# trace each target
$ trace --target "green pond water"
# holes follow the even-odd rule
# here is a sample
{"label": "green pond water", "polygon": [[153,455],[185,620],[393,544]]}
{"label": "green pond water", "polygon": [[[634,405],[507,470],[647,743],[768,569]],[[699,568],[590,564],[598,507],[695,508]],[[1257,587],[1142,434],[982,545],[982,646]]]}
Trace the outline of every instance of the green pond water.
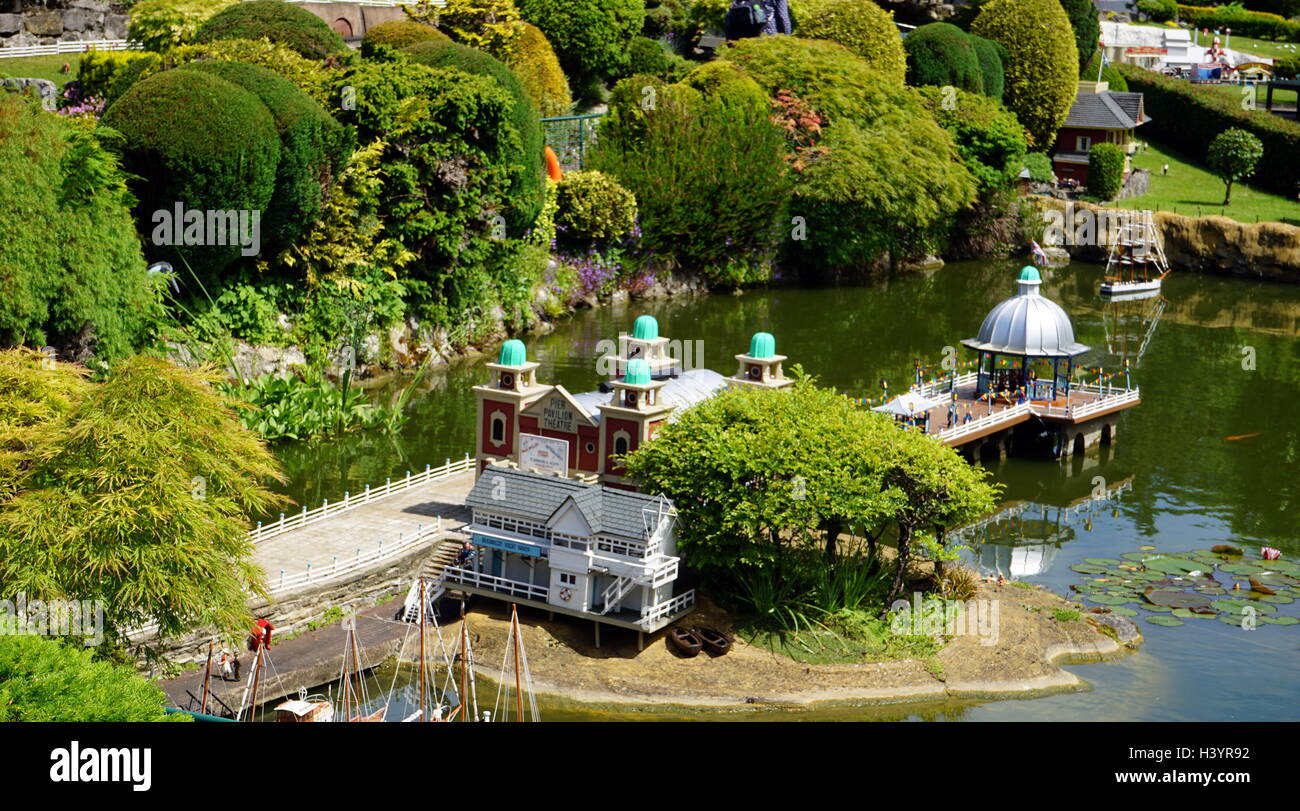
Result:
{"label": "green pond water", "polygon": [[[1300,555],[1300,287],[1174,273],[1158,299],[1106,304],[1096,296],[1101,268],[1077,264],[1046,272],[1043,291],[1071,314],[1078,340],[1093,347],[1084,364],[1118,369],[1127,356],[1143,402],[1120,419],[1116,444],[1071,461],[1012,459],[993,466],[995,478],[1006,485],[1003,508],[1025,509],[1015,521],[977,534],[971,562],[1064,593],[1082,577],[1068,568],[1088,557],[1117,557],[1145,545],[1176,553],[1231,542],[1257,553],[1260,546],[1276,547],[1291,561]],[[936,364],[948,348],[975,334],[987,310],[1014,293],[1019,261],[952,264],[928,276],[916,275],[858,288],[782,289],[618,306],[577,313],[548,335],[526,337],[530,359],[542,362],[537,378],[579,392],[595,389],[597,344],[630,329],[634,316],[647,312],[659,318],[661,335],[688,343],[687,357],[729,376],[754,331],[774,333],[779,352],[837,389],[855,396],[877,396],[881,377],[898,393],[912,381],[913,358]],[[1251,631],[1217,622],[1188,621],[1183,627],[1156,627],[1143,619],[1137,618],[1146,640],[1139,652],[1113,662],[1067,666],[1093,689],[1033,699],[791,711],[764,709],[735,713],[645,711],[542,704],[547,720],[662,719],[859,720],[1300,720],[1300,628],[1265,625]],[[480,361],[435,374],[410,404],[410,420],[399,437],[359,436],[326,443],[281,445],[277,450],[292,479],[284,491],[308,507],[463,454],[473,446],[474,385],[486,379]],[[1086,501],[1098,485],[1121,493],[1105,502]],[[1299,603],[1278,606],[1282,615],[1300,615]],[[392,683],[387,670],[375,682]]]}

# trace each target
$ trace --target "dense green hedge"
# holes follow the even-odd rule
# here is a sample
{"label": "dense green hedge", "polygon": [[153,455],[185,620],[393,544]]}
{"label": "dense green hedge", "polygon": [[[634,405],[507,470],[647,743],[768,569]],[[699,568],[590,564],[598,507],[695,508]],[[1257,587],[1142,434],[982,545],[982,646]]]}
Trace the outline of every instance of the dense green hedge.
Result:
{"label": "dense green hedge", "polygon": [[658,41],[644,37],[635,37],[629,45],[628,54],[628,64],[624,75],[629,76],[637,74],[652,75],[670,82],[678,81],[692,69],[693,63],[674,53],[670,53]]}
{"label": "dense green hedge", "polygon": [[896,83],[903,83],[906,67],[906,59],[899,31],[894,24],[892,12],[885,10],[875,3],[858,0],[791,0],[790,9],[794,30],[799,37],[827,40],[841,44],[868,62],[871,66]]}
{"label": "dense green hedge", "polygon": [[1102,201],[1112,200],[1119,192],[1123,184],[1123,177],[1125,162],[1125,155],[1118,145],[1108,143],[1094,145],[1089,152],[1089,172],[1086,186],[1090,195]]}
{"label": "dense green hedge", "polygon": [[1300,188],[1300,125],[1259,109],[1251,111],[1241,110],[1239,95],[1223,93],[1211,86],[1197,85],[1127,65],[1122,65],[1117,68],[1126,79],[1131,91],[1144,93],[1145,112],[1153,119],[1141,129],[1143,135],[1197,157],[1204,155],[1207,146],[1217,134],[1231,127],[1243,129],[1257,136],[1264,145],[1264,153],[1254,177],[1256,185],[1293,198]]}
{"label": "dense green hedge", "polygon": [[629,233],[634,228],[636,213],[636,200],[634,195],[614,178],[600,171],[577,171],[566,174],[558,184],[556,191],[557,207],[555,219],[563,237],[581,242],[616,239]]}
{"label": "dense green hedge", "polygon": [[183,68],[212,74],[237,85],[257,96],[274,117],[281,141],[280,157],[276,174],[276,187],[261,223],[267,256],[291,245],[320,215],[323,200],[333,179],[343,167],[354,146],[350,133],[313,100],[287,80],[262,67],[243,63],[215,61],[197,61]]}
{"label": "dense green hedge", "polygon": [[490,77],[513,98],[511,122],[518,134],[518,147],[504,153],[514,172],[506,217],[515,235],[531,227],[541,210],[545,196],[545,175],[544,142],[538,110],[519,79],[505,64],[483,51],[448,40],[430,40],[410,46],[401,51],[412,61],[430,67],[454,68],[472,74]]}
{"label": "dense green hedge", "polygon": [[1027,147],[1024,129],[1014,115],[995,99],[982,95],[958,90],[947,106],[942,88],[930,86],[918,89],[923,102],[938,123],[952,134],[966,167],[977,180],[982,198],[1004,189],[1015,179],[1024,164]]}
{"label": "dense green hedge", "polygon": [[445,40],[449,38],[445,33],[430,25],[414,21],[395,20],[381,23],[367,30],[361,43],[361,55],[366,58],[373,57],[376,46],[381,45],[399,49],[424,41],[435,40]]}
{"label": "dense green hedge", "polygon": [[968,34],[969,39],[979,61],[983,86],[983,94],[1001,102],[1004,92],[1006,51],[1001,45],[991,40],[972,34]]}
{"label": "dense green hedge", "polygon": [[193,39],[194,43],[204,43],[225,39],[256,39],[265,38],[288,45],[303,56],[314,59],[324,59],[334,54],[347,53],[348,49],[342,38],[318,17],[300,6],[278,0],[252,0],[238,3],[222,10],[207,20],[198,30]]}
{"label": "dense green hedge", "polygon": [[1247,11],[1234,6],[1197,6],[1177,4],[1179,20],[1190,23],[1199,28],[1231,28],[1233,33],[1243,36],[1290,42],[1300,42],[1300,21],[1287,19],[1277,14]]}
{"label": "dense green hedge", "polygon": [[[141,234],[154,234],[154,211],[173,211],[176,202],[191,210],[247,210],[265,212],[274,192],[281,145],[274,117],[256,95],[217,76],[190,70],[171,70],[146,78],[136,84],[106,111],[101,121],[126,136],[123,167],[141,179],[132,185],[139,202],[136,208]],[[206,283],[219,280],[225,268],[240,257],[241,247],[237,244],[188,246],[177,248],[150,245],[149,250],[182,269],[180,254]]]}
{"label": "dense green hedge", "polygon": [[78,64],[77,78],[84,96],[104,99],[122,71],[134,62],[152,59],[152,55],[126,51],[99,51],[92,49],[83,54]]}
{"label": "dense green hedge", "polygon": [[641,32],[645,10],[642,0],[520,0],[518,6],[523,18],[540,29],[552,45],[576,95],[591,96],[600,80],[616,74],[626,62],[628,45]]}
{"label": "dense green hedge", "polygon": [[983,81],[980,60],[967,34],[957,27],[947,23],[937,22],[921,26],[909,34],[903,42],[907,55],[907,82],[911,85],[953,86],[961,90],[978,93],[983,92]]}
{"label": "dense green hedge", "polygon": [[96,135],[65,119],[43,112],[35,102],[16,94],[0,93],[0,232],[0,346],[53,344],[74,356],[88,349],[107,361],[130,354],[145,341],[151,321],[159,315],[156,295],[147,275],[122,174],[113,155],[102,147]]}
{"label": "dense green hedge", "polygon": [[569,84],[553,48],[540,29],[530,23],[522,22],[519,27],[523,30],[506,60],[507,65],[517,76],[544,117],[565,116],[572,111],[573,102],[570,92]]}

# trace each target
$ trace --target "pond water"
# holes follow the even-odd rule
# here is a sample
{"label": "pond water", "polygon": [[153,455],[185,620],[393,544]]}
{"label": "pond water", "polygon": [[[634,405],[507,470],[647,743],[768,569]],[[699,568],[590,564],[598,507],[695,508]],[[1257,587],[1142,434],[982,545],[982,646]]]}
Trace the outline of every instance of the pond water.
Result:
{"label": "pond water", "polygon": [[[1073,320],[1078,340],[1093,347],[1082,363],[1116,369],[1127,356],[1143,402],[1123,415],[1115,445],[1071,461],[1011,459],[993,466],[995,478],[1006,485],[1003,508],[1032,503],[1015,527],[976,552],[980,562],[1063,594],[1081,577],[1068,568],[1088,557],[1117,557],[1147,544],[1165,552],[1183,552],[1223,543],[1279,548],[1290,561],[1300,557],[1300,287],[1174,273],[1157,300],[1106,304],[1096,297],[1101,268],[1075,264],[1045,273],[1043,293],[1063,305]],[[955,263],[927,276],[916,275],[862,287],[772,290],[618,306],[577,313],[548,335],[526,338],[530,360],[541,361],[537,379],[579,392],[595,389],[597,344],[629,329],[636,314],[656,315],[663,336],[689,343],[687,356],[728,375],[753,332],[764,329],[776,335],[779,352],[828,384],[854,396],[876,397],[882,377],[896,393],[911,383],[914,357],[931,364],[976,331],[989,308],[1014,293],[1019,261]],[[727,718],[991,720],[1300,720],[1300,627],[1262,625],[1253,632],[1213,621],[1160,628],[1137,618],[1147,639],[1139,652],[1114,662],[1068,666],[1094,689],[1029,700],[733,714]],[[399,437],[363,436],[325,443],[281,445],[277,450],[292,479],[284,491],[308,506],[463,454],[473,446],[473,386],[484,379],[481,362],[462,364],[433,377],[410,405],[410,420]],[[570,720],[684,716],[543,705],[544,717]],[[1085,501],[1098,484],[1123,492],[1105,503]],[[1279,606],[1283,614],[1300,615],[1299,603]]]}

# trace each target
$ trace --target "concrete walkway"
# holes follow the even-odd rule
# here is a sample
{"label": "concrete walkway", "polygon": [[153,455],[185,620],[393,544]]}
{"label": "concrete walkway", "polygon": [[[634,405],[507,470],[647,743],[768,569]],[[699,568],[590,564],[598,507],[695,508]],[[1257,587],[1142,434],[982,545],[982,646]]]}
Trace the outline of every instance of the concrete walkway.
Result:
{"label": "concrete walkway", "polygon": [[468,471],[390,495],[296,529],[265,539],[255,545],[254,560],[266,570],[268,584],[274,587],[281,572],[289,577],[305,571],[309,563],[314,570],[331,565],[336,557],[341,564],[358,555],[374,551],[381,543],[388,545],[415,534],[421,527],[428,528],[441,515],[445,531],[456,532],[469,522],[470,512],[463,503],[474,482],[474,471]]}

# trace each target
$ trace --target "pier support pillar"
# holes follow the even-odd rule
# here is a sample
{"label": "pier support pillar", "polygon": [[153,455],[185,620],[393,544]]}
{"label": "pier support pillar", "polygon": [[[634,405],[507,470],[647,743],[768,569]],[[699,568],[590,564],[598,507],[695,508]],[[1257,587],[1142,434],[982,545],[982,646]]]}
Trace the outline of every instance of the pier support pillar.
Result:
{"label": "pier support pillar", "polygon": [[637,634],[638,640],[638,650],[639,652],[644,650],[644,632],[638,630]]}
{"label": "pier support pillar", "polygon": [[594,629],[595,642],[595,646],[598,650],[600,647],[600,623],[597,621],[593,621]]}

